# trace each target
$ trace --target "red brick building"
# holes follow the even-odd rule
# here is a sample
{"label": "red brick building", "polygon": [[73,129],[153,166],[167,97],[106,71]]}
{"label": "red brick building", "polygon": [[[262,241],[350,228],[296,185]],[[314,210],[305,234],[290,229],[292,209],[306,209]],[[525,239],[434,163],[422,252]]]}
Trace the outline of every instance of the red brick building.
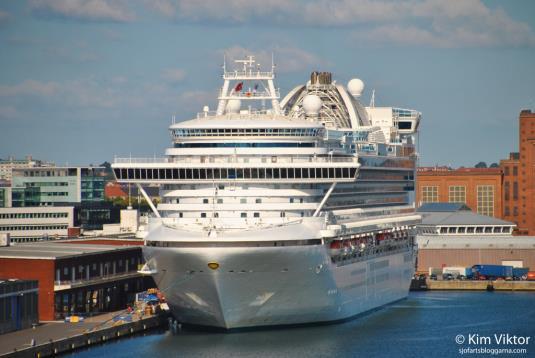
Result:
{"label": "red brick building", "polygon": [[519,117],[519,153],[511,153],[509,159],[501,160],[500,165],[504,172],[504,199],[504,218],[512,221],[517,224],[519,233],[526,235],[535,235],[535,125],[535,114],[528,110],[522,110]]}
{"label": "red brick building", "polygon": [[417,176],[416,199],[417,206],[427,203],[439,202],[452,203],[464,203],[475,212],[484,215],[502,218],[502,188],[503,174],[501,168],[468,168],[452,169],[445,167],[423,167],[417,169]]}

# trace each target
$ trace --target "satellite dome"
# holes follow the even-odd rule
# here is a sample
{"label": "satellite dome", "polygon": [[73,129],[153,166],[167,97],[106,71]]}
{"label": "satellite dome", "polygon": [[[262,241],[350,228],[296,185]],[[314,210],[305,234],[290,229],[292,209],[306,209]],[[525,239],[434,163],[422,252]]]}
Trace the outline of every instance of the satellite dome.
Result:
{"label": "satellite dome", "polygon": [[304,110],[306,115],[318,115],[320,110],[322,106],[322,100],[317,95],[309,94],[303,98],[302,106]]}
{"label": "satellite dome", "polygon": [[226,112],[229,113],[238,113],[241,107],[241,100],[237,99],[232,99],[228,101],[226,107]]}
{"label": "satellite dome", "polygon": [[352,96],[356,97],[360,97],[364,89],[364,82],[358,78],[354,78],[349,81],[347,87],[348,91]]}

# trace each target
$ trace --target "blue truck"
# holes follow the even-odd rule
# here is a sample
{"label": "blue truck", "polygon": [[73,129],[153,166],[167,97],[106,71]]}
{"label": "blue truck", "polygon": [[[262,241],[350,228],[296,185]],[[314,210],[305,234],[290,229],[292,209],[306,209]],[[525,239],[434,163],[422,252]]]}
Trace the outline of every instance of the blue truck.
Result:
{"label": "blue truck", "polygon": [[513,279],[516,280],[526,280],[529,270],[529,268],[515,268],[514,266],[513,271]]}
{"label": "blue truck", "polygon": [[513,278],[513,266],[493,265],[480,264],[472,266],[473,275],[475,279],[485,280],[485,279],[489,280],[501,278],[504,279],[508,278],[511,279]]}

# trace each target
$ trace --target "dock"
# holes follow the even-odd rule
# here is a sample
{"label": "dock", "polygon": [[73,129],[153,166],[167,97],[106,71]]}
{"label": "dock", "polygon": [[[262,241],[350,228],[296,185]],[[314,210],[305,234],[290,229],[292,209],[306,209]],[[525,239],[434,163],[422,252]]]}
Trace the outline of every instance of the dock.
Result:
{"label": "dock", "polygon": [[0,357],[47,357],[102,343],[111,340],[161,327],[167,324],[167,314],[163,313],[152,315],[140,316],[132,315],[131,320],[123,320],[119,318],[128,315],[121,311],[96,316],[86,319],[82,322],[72,323],[58,321],[48,322],[31,328],[8,333],[0,336]]}
{"label": "dock", "polygon": [[[487,290],[506,291],[531,291],[535,292],[535,281],[513,281],[497,280],[493,281],[481,280],[433,280],[427,279],[425,281],[425,285],[418,285],[418,280],[413,280],[417,282],[411,286],[411,290],[466,290],[483,291]],[[422,287],[421,289],[412,288],[417,286]]]}

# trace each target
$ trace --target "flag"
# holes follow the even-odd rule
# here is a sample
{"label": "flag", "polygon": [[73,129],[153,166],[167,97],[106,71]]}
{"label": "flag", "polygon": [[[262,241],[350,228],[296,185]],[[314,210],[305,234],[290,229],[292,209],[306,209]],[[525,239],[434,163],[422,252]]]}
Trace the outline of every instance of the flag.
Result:
{"label": "flag", "polygon": [[242,90],[243,86],[243,82],[241,82],[237,84],[234,90],[236,92],[238,92]]}

